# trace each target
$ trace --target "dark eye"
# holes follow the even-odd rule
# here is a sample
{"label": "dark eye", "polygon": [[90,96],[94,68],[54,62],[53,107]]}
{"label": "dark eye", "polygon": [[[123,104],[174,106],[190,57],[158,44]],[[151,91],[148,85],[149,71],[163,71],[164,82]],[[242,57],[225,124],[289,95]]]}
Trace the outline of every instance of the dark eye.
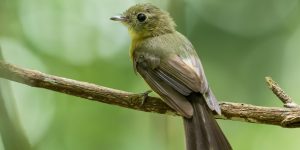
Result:
{"label": "dark eye", "polygon": [[137,15],[137,18],[139,22],[144,22],[147,18],[147,16],[145,14],[141,13]]}

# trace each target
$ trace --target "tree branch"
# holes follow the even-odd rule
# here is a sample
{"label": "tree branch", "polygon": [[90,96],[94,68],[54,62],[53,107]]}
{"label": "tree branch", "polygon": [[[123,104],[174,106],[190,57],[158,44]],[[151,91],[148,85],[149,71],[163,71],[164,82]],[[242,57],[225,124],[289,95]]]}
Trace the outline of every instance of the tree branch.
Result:
{"label": "tree branch", "polygon": [[273,81],[271,77],[266,77],[266,82],[268,85],[268,86],[277,97],[284,103],[284,107],[289,108],[299,108],[300,106],[293,102],[292,98],[288,95],[287,94],[275,81]]}
{"label": "tree branch", "polygon": [[[13,94],[11,87],[8,80],[6,80],[0,79],[0,129],[1,137],[4,149],[16,149],[29,150],[33,149],[27,137],[23,128],[22,128],[19,116],[15,110],[16,110],[16,106],[14,102],[6,103],[6,102],[11,100],[13,101],[15,100]],[[1,46],[0,49],[0,61],[4,60],[2,54],[1,50]]]}
{"label": "tree branch", "polygon": [[[137,94],[117,90],[93,84],[60,77],[47,74],[32,70],[22,68],[0,61],[0,77],[9,80],[25,84],[33,87],[37,87],[51,90],[66,94],[84,98],[88,100],[96,101],[142,111],[159,113],[162,114],[177,115],[179,114],[165,104],[160,98],[152,97],[145,97],[145,93]],[[216,118],[228,120],[235,120],[253,123],[258,123],[276,125],[289,128],[300,127],[300,108],[298,107],[287,108],[271,107],[264,107],[247,104],[225,102],[221,102],[220,104],[222,111],[222,116],[216,116]]]}

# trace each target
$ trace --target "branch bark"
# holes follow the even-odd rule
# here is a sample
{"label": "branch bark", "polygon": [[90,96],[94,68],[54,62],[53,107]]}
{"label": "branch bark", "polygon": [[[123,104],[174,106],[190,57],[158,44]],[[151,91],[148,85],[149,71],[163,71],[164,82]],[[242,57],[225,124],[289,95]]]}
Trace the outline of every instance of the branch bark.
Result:
{"label": "branch bark", "polygon": [[[61,77],[50,75],[36,71],[22,68],[0,61],[0,78],[2,78],[35,87],[47,89],[74,96],[81,97],[85,99],[109,104],[147,112],[152,112],[176,116],[179,114],[165,104],[160,98],[145,96],[145,93],[138,94],[122,91],[101,86],[85,82],[78,81]],[[300,127],[300,108],[298,107],[287,108],[273,107],[268,107],[256,106],[248,104],[225,102],[221,102],[220,104],[222,111],[222,116],[216,116],[217,119],[235,120],[253,123],[269,124],[289,128]]]}

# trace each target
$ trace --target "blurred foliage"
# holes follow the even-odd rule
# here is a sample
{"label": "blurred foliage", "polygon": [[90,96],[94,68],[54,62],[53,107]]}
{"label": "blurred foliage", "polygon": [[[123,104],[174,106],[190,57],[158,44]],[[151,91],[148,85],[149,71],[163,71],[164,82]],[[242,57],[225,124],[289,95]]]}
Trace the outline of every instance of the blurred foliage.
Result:
{"label": "blurred foliage", "polygon": [[[155,0],[150,1],[130,0],[54,0],[50,1],[30,0],[0,0],[0,42],[5,60],[17,65],[64,77],[90,82],[109,87],[132,92],[142,92],[149,89],[145,83],[133,73],[132,66],[128,56],[128,49],[130,41],[126,28],[120,24],[110,21],[109,17],[122,12],[132,5],[141,2],[150,2],[164,9],[168,10],[178,24],[178,30],[187,36],[192,42],[199,53],[211,86],[220,100],[254,104],[268,106],[278,106],[282,105],[266,87],[264,83],[264,77],[270,75],[284,87],[289,94],[296,99],[300,99],[299,89],[300,81],[299,57],[300,51],[300,5],[299,0],[282,1],[278,0],[231,0],[227,1],[207,0],[167,0],[163,1]],[[6,90],[10,87],[14,98],[4,97],[5,108],[17,132],[7,136],[6,131],[3,127],[7,127],[4,121],[0,122],[1,126],[0,150],[5,148],[8,144],[21,144],[17,141],[6,139],[12,137],[28,138],[22,142],[30,142],[32,149],[40,150],[80,150],[84,149],[133,150],[184,150],[183,128],[181,118],[135,111],[99,103],[82,100],[78,98],[40,89],[32,88],[16,83],[4,86],[1,81],[1,96],[7,94]],[[219,121],[225,133],[235,149],[251,150],[264,149],[271,149],[275,150],[286,149],[295,150],[300,148],[300,129],[283,129],[279,127],[228,121]],[[1,112],[4,110],[1,105]]]}

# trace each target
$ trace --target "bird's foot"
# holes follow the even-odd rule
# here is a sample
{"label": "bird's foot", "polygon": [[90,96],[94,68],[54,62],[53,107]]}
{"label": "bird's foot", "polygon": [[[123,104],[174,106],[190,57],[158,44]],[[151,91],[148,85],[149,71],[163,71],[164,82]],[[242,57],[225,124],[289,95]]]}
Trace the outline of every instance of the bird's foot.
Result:
{"label": "bird's foot", "polygon": [[144,102],[146,102],[149,95],[150,92],[151,94],[152,90],[149,90],[145,92],[139,94],[141,98],[140,108],[141,107],[146,103]]}

